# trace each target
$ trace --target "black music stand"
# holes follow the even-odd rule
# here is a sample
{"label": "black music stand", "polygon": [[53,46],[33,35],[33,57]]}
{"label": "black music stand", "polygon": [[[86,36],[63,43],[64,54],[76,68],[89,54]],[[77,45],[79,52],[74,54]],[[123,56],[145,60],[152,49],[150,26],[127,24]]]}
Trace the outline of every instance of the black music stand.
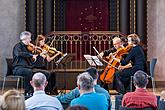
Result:
{"label": "black music stand", "polygon": [[71,62],[71,61],[73,58],[73,54],[69,54],[65,53],[60,59],[55,62],[58,67],[58,65],[62,65],[62,66],[64,69],[64,92],[60,91],[60,93],[66,93],[66,67],[69,62]]}
{"label": "black music stand", "polygon": [[97,56],[85,55],[84,54],[85,59],[86,59],[90,66],[95,66],[96,68],[102,66],[103,66],[103,64],[99,59]]}

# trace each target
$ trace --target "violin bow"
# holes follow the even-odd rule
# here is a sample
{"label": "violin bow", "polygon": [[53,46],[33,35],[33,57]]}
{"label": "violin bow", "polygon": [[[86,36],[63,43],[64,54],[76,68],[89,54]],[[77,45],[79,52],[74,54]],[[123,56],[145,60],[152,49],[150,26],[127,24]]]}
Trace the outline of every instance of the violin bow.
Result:
{"label": "violin bow", "polygon": [[55,40],[55,36],[53,36],[53,40],[51,41],[50,46],[50,48]]}
{"label": "violin bow", "polygon": [[101,59],[103,61],[113,67],[113,68],[118,69],[118,68],[114,66],[110,63],[103,59],[102,56],[101,57],[98,51],[94,46],[93,48],[98,55]]}

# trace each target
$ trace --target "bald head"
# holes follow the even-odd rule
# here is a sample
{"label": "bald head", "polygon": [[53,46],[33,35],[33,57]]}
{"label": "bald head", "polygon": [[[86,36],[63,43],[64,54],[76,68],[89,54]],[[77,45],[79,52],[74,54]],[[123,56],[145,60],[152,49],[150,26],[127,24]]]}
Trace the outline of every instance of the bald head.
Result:
{"label": "bald head", "polygon": [[45,86],[45,84],[47,81],[46,77],[43,73],[37,72],[39,73],[35,73],[32,78],[32,86],[36,87],[40,87]]}

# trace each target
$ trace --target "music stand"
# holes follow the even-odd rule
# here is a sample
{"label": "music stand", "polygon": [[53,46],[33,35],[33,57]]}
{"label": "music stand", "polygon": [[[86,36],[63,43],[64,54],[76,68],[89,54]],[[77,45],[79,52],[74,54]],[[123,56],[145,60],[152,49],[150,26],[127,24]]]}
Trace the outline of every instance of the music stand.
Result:
{"label": "music stand", "polygon": [[60,65],[62,65],[64,69],[64,92],[60,91],[62,93],[66,93],[66,66],[70,61],[71,63],[72,58],[73,60],[73,56],[74,55],[70,54],[65,53],[60,59],[55,62],[57,66]]}
{"label": "music stand", "polygon": [[91,67],[92,66],[98,67],[99,65],[99,67],[104,65],[103,64],[100,60],[99,60],[97,56],[85,55],[84,56],[85,58]]}

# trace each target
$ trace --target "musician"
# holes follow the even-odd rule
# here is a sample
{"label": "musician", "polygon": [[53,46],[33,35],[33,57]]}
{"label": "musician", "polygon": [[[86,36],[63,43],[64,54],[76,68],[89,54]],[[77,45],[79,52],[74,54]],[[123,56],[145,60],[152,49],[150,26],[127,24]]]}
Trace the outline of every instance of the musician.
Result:
{"label": "musician", "polygon": [[[115,36],[112,40],[113,44],[113,47],[108,50],[106,50],[100,53],[99,56],[103,57],[101,58],[109,59],[109,57],[111,53],[115,53],[119,48],[123,48],[127,46],[128,45],[128,41],[126,37],[120,37],[122,38],[116,37]],[[124,55],[124,57],[125,57],[125,56]]]}
{"label": "musician", "polygon": [[[36,43],[38,47],[39,46],[42,50],[43,52],[39,55],[41,56],[49,62],[51,61],[59,55],[63,53],[59,51],[58,51],[54,48],[51,47],[46,44],[45,43],[45,36],[41,35],[38,35]],[[52,52],[55,54],[53,56],[49,56],[51,55],[48,53]]]}
{"label": "musician", "polygon": [[121,64],[119,67],[119,72],[118,70],[115,74],[115,82],[116,86],[115,86],[118,92],[125,94],[127,90],[130,90],[130,86],[129,83],[130,85],[130,80],[131,76],[133,76],[136,71],[140,70],[144,71],[145,62],[145,57],[144,52],[142,48],[139,44],[140,44],[140,39],[138,35],[136,34],[130,34],[130,36],[129,34],[127,38],[128,40],[128,45],[132,45],[133,46],[129,53],[128,54],[125,59],[119,59],[119,60]]}
{"label": "musician", "polygon": [[[31,41],[31,33],[27,31],[23,31],[25,32],[21,32],[20,37],[20,42],[15,45],[13,49],[13,73],[14,75],[23,76],[24,78],[25,95],[31,94],[33,91],[33,89],[30,84],[30,81],[33,75],[33,69],[35,68],[34,63],[37,59],[37,57],[38,55],[31,54],[33,53],[27,49],[27,48]],[[49,72],[40,70],[37,71],[39,72],[43,72],[47,77],[48,79],[49,77]],[[36,70],[35,72],[37,72]]]}
{"label": "musician", "polygon": [[[37,40],[36,38],[36,43],[35,43],[37,47],[41,48],[41,51],[43,52],[39,53],[39,56],[38,54],[37,59],[35,63],[34,62],[35,67],[43,69],[46,69],[46,62],[50,62],[55,59],[55,58],[61,54],[63,53],[61,52],[56,50],[56,49],[51,47],[46,44],[45,43],[45,38],[46,40],[45,36],[41,35],[38,35]],[[55,91],[54,89],[56,84],[55,79],[55,74],[50,74],[50,79],[49,77],[48,82],[49,82],[46,88],[46,91],[50,92],[48,93],[50,94],[54,94],[55,92],[57,93],[56,89]]]}
{"label": "musician", "polygon": [[[125,39],[126,40],[125,38],[120,39],[119,37],[115,37],[112,39],[113,43],[113,47],[108,50],[106,50],[103,52],[101,52],[99,56],[103,57],[104,58],[109,59],[109,58],[113,52],[114,54],[118,49],[123,48],[125,48],[123,47],[127,45],[125,45],[126,43]],[[108,86],[110,85],[104,82],[101,82],[102,87],[103,87],[107,90],[108,90]],[[110,65],[109,68],[111,67]]]}

